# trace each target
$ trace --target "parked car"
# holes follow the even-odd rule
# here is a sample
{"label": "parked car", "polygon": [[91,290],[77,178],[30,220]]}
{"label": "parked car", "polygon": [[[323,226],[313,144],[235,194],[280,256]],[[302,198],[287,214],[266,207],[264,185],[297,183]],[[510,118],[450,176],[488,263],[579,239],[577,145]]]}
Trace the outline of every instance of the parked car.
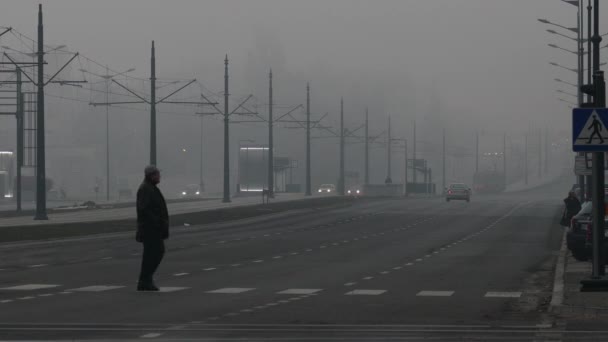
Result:
{"label": "parked car", "polygon": [[189,185],[188,185],[181,191],[180,196],[183,198],[195,198],[200,196],[202,192],[201,193],[200,188],[198,184],[191,184]]}
{"label": "parked car", "polygon": [[321,193],[332,193],[336,192],[336,188],[335,185],[331,184],[323,184],[318,188],[318,192]]}
{"label": "parked car", "polygon": [[574,258],[579,261],[585,261],[589,259],[590,255],[590,251],[587,245],[587,227],[591,221],[592,203],[589,201],[583,203],[580,211],[572,218],[567,231],[567,247],[571,252]]}
{"label": "parked car", "polygon": [[466,184],[462,183],[451,183],[446,189],[446,202],[449,202],[451,200],[465,200],[470,203],[471,194],[471,190]]}

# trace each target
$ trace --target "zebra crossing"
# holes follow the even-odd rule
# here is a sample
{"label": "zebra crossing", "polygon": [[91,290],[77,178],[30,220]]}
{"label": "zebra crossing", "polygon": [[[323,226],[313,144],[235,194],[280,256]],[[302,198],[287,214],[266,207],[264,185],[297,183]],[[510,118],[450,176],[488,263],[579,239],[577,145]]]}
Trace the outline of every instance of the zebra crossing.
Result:
{"label": "zebra crossing", "polygon": [[[98,284],[72,288],[56,284],[23,284],[4,287],[0,288],[0,295],[13,294],[23,295],[23,293],[44,292],[33,296],[24,296],[13,299],[1,299],[0,304],[10,303],[19,300],[33,299],[37,297],[51,297],[55,295],[62,295],[76,293],[100,293],[116,291],[133,291],[135,287],[131,286],[112,284]],[[383,289],[361,288],[353,288],[355,284],[346,283],[345,286],[349,286],[348,290],[336,291],[336,289],[327,290],[320,288],[290,288],[271,291],[275,294],[280,295],[308,295],[319,294],[323,292],[349,296],[377,296],[394,294],[396,292]],[[479,294],[480,297],[486,299],[516,299],[526,295],[538,295],[538,293],[527,293],[523,291],[487,291]],[[248,287],[224,287],[215,289],[202,289],[204,293],[208,294],[227,295],[236,295],[253,292],[264,289]],[[412,292],[412,296],[417,297],[453,297],[458,295],[457,291],[445,290],[421,290],[417,292]],[[168,286],[164,287],[160,287],[160,293],[170,293],[191,290],[196,290],[196,288],[184,286]],[[48,292],[52,290],[57,292]]]}

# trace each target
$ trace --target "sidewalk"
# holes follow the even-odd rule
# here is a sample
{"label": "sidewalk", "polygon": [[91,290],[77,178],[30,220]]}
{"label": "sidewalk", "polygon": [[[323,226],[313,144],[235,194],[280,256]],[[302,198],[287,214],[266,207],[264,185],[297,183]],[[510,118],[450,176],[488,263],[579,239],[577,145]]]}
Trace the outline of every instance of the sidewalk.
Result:
{"label": "sidewalk", "polygon": [[[49,221],[36,221],[30,216],[4,218],[0,219],[0,227],[21,226],[37,226],[49,224],[79,223],[109,221],[135,218],[136,214],[134,206],[124,208],[98,209],[73,212],[57,212],[49,213]],[[168,210],[171,215],[191,213],[221,208],[246,206],[263,203],[260,195],[253,197],[233,197],[231,203],[222,203],[221,199],[217,200],[212,200],[188,202],[168,203]],[[305,198],[304,194],[276,194],[270,203],[296,200]]]}
{"label": "sidewalk", "polygon": [[592,272],[591,261],[582,262],[575,260],[567,249],[564,240],[559,260],[556,266],[556,289],[553,294],[554,298],[552,302],[551,312],[563,316],[579,318],[608,318],[608,292],[580,292],[581,285],[580,281],[590,276]]}

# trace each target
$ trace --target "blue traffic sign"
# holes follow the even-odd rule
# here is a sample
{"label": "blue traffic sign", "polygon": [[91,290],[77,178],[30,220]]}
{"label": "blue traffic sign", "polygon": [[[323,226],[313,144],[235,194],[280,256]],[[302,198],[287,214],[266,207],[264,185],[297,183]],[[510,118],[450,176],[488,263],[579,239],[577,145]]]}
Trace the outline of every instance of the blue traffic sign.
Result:
{"label": "blue traffic sign", "polygon": [[578,152],[608,152],[608,130],[606,125],[608,122],[608,109],[604,108],[577,108],[573,110],[572,122],[573,136],[572,140],[573,144],[573,151]]}

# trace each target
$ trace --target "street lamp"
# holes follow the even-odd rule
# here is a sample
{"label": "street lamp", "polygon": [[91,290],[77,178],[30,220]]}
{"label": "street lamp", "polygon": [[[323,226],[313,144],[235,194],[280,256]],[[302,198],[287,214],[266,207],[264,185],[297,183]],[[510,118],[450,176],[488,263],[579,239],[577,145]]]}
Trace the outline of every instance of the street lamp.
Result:
{"label": "street lamp", "polygon": [[572,96],[576,98],[578,97],[577,95],[567,92],[560,90],[556,90],[556,92],[567,95]]}
{"label": "street lamp", "polygon": [[552,22],[546,19],[538,19],[539,22],[546,24],[551,25],[565,29],[576,33],[579,31],[577,27],[568,27],[555,23]]}
{"label": "street lamp", "polygon": [[110,144],[109,142],[110,138],[109,113],[109,86],[112,79],[117,76],[123,75],[130,72],[135,71],[135,68],[131,68],[125,71],[112,74],[109,73],[109,69],[106,65],[106,74],[104,75],[94,73],[85,69],[79,69],[79,71],[93,75],[101,78],[105,80],[106,86],[106,94],[105,101],[106,115],[106,201],[110,202]]}
{"label": "street lamp", "polygon": [[558,98],[559,101],[564,102],[570,105],[577,106],[577,104],[567,100],[560,98]]}
{"label": "street lamp", "polygon": [[[547,29],[546,31],[552,34],[558,35],[574,41],[577,42],[578,42],[578,39],[573,37],[568,36],[551,29]],[[582,42],[586,42],[588,40],[586,39],[581,39]]]}
{"label": "street lamp", "polygon": [[[576,55],[579,55],[579,52],[578,52],[571,50],[563,48],[554,44],[548,44],[548,46],[553,48],[562,50]],[[588,54],[588,52],[583,52],[583,56],[584,55]]]}

